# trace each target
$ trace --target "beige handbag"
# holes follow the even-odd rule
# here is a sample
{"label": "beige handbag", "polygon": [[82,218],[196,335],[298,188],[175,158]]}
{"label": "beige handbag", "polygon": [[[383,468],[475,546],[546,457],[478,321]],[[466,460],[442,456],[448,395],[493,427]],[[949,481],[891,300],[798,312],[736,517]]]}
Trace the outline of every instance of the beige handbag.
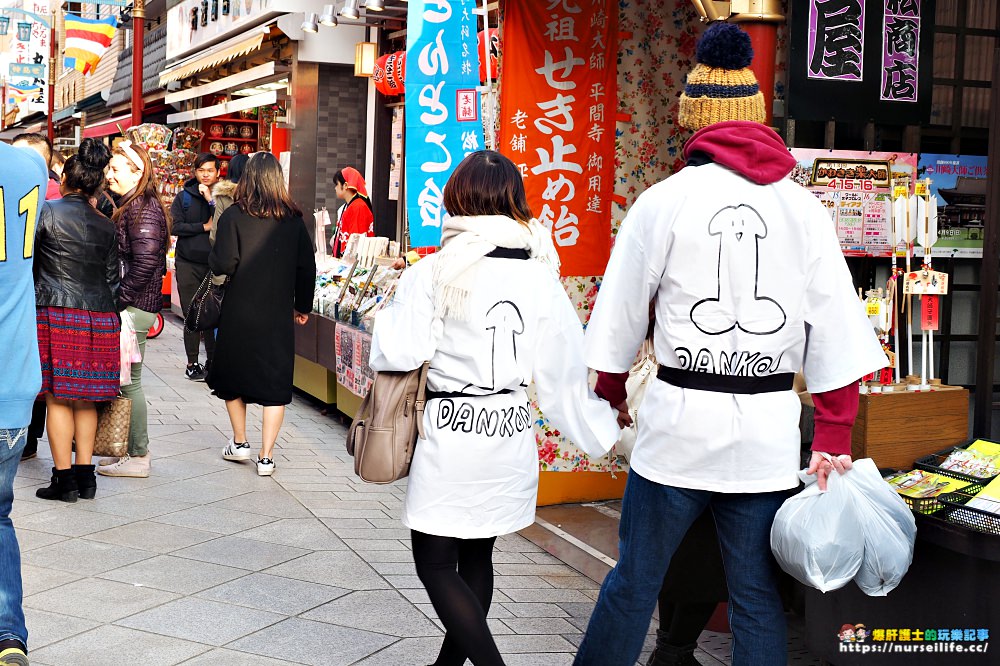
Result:
{"label": "beige handbag", "polygon": [[378,372],[368,394],[364,399],[348,432],[346,444],[348,453],[354,456],[356,474],[367,483],[388,484],[407,476],[418,436],[423,439],[423,417],[429,362],[425,362],[417,369],[407,372]]}
{"label": "beige handbag", "polygon": [[103,403],[98,406],[98,420],[96,440],[93,455],[100,457],[124,457],[127,453],[130,428],[132,400],[124,397],[119,397],[111,401]]}

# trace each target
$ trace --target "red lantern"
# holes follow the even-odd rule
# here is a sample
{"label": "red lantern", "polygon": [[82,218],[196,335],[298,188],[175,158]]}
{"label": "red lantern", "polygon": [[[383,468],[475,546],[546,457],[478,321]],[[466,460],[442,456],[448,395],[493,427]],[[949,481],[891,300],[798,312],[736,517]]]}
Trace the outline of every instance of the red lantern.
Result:
{"label": "red lantern", "polygon": [[490,28],[489,30],[480,32],[478,38],[479,72],[480,81],[485,84],[486,78],[486,70],[483,59],[484,49],[484,41],[488,34],[489,44],[489,48],[490,80],[496,81],[498,74],[498,64],[500,43],[499,38],[499,32],[497,28]]}
{"label": "red lantern", "polygon": [[400,51],[384,55],[378,59],[374,68],[373,79],[377,90],[383,94],[389,96],[402,95],[404,91],[405,73],[405,51]]}

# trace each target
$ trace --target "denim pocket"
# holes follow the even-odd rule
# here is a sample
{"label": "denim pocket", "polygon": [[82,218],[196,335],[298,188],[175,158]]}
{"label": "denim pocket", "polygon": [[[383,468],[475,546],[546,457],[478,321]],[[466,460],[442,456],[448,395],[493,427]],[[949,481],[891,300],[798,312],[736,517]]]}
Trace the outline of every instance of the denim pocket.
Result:
{"label": "denim pocket", "polygon": [[19,443],[22,437],[26,437],[28,429],[26,426],[22,428],[8,429],[0,429],[0,444],[6,444],[8,449],[11,450]]}

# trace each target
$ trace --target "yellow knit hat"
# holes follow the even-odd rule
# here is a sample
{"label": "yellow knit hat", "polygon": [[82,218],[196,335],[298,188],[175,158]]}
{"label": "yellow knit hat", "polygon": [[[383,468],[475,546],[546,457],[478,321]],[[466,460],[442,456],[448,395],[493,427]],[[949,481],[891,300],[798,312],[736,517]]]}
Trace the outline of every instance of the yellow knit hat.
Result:
{"label": "yellow knit hat", "polygon": [[688,75],[684,91],[680,97],[679,125],[694,131],[722,121],[739,120],[766,123],[766,114],[763,96],[760,92],[758,82],[749,67],[754,55],[749,35],[733,24],[717,22],[708,28],[698,43],[696,55],[698,63]]}

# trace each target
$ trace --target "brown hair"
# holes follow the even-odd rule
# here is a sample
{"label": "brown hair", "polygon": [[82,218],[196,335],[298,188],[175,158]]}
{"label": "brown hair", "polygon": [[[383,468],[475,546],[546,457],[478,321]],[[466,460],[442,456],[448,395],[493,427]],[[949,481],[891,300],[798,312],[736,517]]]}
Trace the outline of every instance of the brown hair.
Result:
{"label": "brown hair", "polygon": [[259,152],[251,156],[241,176],[234,195],[234,201],[243,212],[253,217],[282,219],[297,216],[302,216],[302,212],[289,195],[280,163],[271,153]]}
{"label": "brown hair", "polygon": [[526,225],[533,217],[527,202],[522,176],[517,166],[508,158],[495,151],[485,150],[469,154],[456,168],[444,187],[443,204],[448,213],[453,216],[504,215]]}
{"label": "brown hair", "polygon": [[[153,165],[147,151],[140,146],[133,143],[129,148],[139,157],[143,164],[141,176],[132,194],[119,202],[112,216],[112,221],[119,222],[126,208],[140,199],[140,208],[145,206],[153,200],[159,206],[163,213],[166,221],[168,235],[170,235],[171,227],[171,218],[158,192],[155,177]],[[112,156],[117,155],[124,157],[126,162],[133,173],[138,173],[139,169],[122,147],[118,146],[112,150]]]}

